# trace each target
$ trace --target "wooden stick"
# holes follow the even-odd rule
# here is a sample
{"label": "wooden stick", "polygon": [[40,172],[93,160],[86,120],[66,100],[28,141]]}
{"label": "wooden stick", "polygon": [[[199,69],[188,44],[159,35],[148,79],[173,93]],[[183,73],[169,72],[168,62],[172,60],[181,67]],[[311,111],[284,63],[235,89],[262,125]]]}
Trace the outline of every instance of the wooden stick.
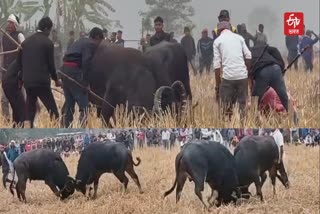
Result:
{"label": "wooden stick", "polygon": [[9,51],[4,52],[0,52],[0,56],[3,55],[13,53],[18,52],[20,48],[18,47],[17,49]]}
{"label": "wooden stick", "polygon": [[9,39],[17,45],[19,49],[22,49],[21,45],[14,39],[5,31],[1,28],[0,27],[0,31],[6,35]]}

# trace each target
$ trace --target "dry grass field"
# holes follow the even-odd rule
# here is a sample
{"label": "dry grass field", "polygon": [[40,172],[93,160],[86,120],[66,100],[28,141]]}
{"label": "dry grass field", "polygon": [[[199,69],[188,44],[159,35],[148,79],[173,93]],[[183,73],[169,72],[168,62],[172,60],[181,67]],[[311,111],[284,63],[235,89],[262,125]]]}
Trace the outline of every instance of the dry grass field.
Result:
{"label": "dry grass field", "polygon": [[[0,213],[25,214],[33,214],[37,213],[42,214],[66,213],[87,214],[116,213],[127,214],[131,213],[160,214],[178,213],[185,214],[191,214],[205,213],[199,200],[193,192],[194,184],[187,181],[182,196],[181,200],[177,206],[175,203],[175,191],[163,200],[162,195],[166,190],[170,188],[174,180],[175,175],[174,170],[174,161],[177,150],[171,152],[156,148],[145,148],[147,149],[135,150],[133,153],[134,157],[139,156],[142,160],[140,166],[136,167],[136,171],[139,177],[145,194],[139,194],[137,187],[129,177],[128,192],[122,196],[120,183],[112,174],[106,174],[101,177],[100,184],[98,191],[98,196],[96,200],[87,200],[81,193],[76,193],[67,200],[63,202],[59,201],[44,183],[35,181],[27,184],[27,204],[20,203],[17,198],[12,198],[11,194],[0,186]],[[211,213],[252,213],[256,214],[275,213],[297,213],[314,214],[319,213],[320,200],[319,177],[319,147],[313,148],[307,148],[303,146],[285,146],[287,170],[291,184],[291,188],[287,190],[277,181],[277,194],[274,199],[272,195],[272,186],[269,178],[263,188],[265,202],[261,203],[255,196],[248,201],[243,201],[241,206],[235,207],[232,205],[212,209]],[[66,159],[66,163],[72,176],[76,174],[77,157],[71,157]],[[210,194],[209,189],[207,185],[203,194],[205,198]],[[251,185],[251,192],[255,194],[255,187]]]}
{"label": "dry grass field", "polygon": [[[219,116],[218,106],[215,100],[215,83],[214,74],[202,75],[202,77],[191,75],[191,84],[193,95],[193,99],[194,103],[198,102],[200,104],[193,110],[194,119],[191,119],[190,113],[186,118],[185,123],[181,124],[177,124],[173,117],[167,115],[159,117],[148,117],[147,114],[143,116],[133,118],[133,114],[126,115],[124,108],[118,108],[116,115],[116,121],[114,124],[114,128],[137,127],[181,127],[185,125],[189,127],[232,127],[236,128],[247,127],[281,127],[285,128],[294,127],[292,116],[292,110],[289,117],[282,117],[273,115],[263,118],[259,125],[255,119],[258,115],[254,101],[248,110],[245,122],[241,125],[239,115],[236,110],[234,116],[231,121],[223,121]],[[320,97],[316,99],[316,94],[320,94],[319,81],[319,66],[316,65],[312,74],[307,74],[302,70],[295,72],[294,70],[288,71],[285,77],[286,83],[288,90],[298,103],[298,112],[300,120],[299,127],[315,127],[319,126],[320,109],[319,106]],[[59,127],[59,122],[49,122],[49,116],[44,106],[36,119],[36,128],[55,128]],[[95,116],[96,112],[90,112],[88,128],[98,128],[103,127],[102,121]],[[53,91],[60,110],[64,101],[64,97],[59,92]],[[0,115],[0,127],[11,127],[11,124],[5,123],[3,117]],[[71,127],[78,128],[79,124],[76,119]],[[78,118],[78,111],[76,110],[75,118]],[[62,91],[60,87],[58,90]]]}

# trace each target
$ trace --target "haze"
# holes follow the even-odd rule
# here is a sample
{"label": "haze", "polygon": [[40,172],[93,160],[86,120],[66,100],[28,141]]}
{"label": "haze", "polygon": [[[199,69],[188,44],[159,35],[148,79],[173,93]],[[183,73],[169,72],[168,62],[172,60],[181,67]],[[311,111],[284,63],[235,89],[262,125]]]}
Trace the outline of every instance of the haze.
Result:
{"label": "haze", "polygon": [[[304,16],[306,29],[310,29],[319,34],[319,0],[308,0],[304,1],[300,0],[286,0],[278,1],[256,0],[214,0],[193,0],[192,5],[195,9],[196,14],[192,19],[196,25],[196,29],[193,32],[195,39],[199,39],[201,30],[207,27],[210,31],[217,25],[217,17],[221,9],[228,9],[231,14],[231,23],[235,26],[241,23],[247,23],[248,31],[253,34],[255,33],[257,26],[248,26],[248,16],[256,7],[264,7],[274,12],[278,21],[277,25],[271,26],[266,24],[269,20],[263,20],[259,17],[255,17],[255,19],[265,25],[265,31],[269,40],[269,44],[277,46],[282,49],[284,48],[283,21],[283,16],[284,12],[300,11],[304,12]],[[141,36],[141,18],[138,14],[138,11],[146,8],[145,0],[109,0],[109,1],[117,11],[109,16],[112,18],[120,20],[123,27],[124,35],[124,39],[139,40]],[[127,43],[126,46],[136,46],[136,42],[133,43]],[[116,29],[109,29],[115,31]]]}

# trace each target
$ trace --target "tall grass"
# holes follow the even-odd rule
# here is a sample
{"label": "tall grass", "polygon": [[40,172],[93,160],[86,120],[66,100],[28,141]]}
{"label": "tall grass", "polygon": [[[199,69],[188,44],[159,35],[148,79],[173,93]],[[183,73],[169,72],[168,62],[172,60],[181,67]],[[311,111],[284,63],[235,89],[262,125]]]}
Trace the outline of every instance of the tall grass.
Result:
{"label": "tall grass", "polygon": [[[191,84],[193,96],[193,103],[200,103],[195,109],[189,108],[188,114],[182,121],[182,123],[177,123],[176,118],[170,114],[166,114],[159,116],[152,116],[147,112],[141,115],[138,115],[128,111],[124,106],[118,106],[115,113],[115,120],[110,121],[114,128],[137,127],[213,127],[233,127],[237,128],[244,127],[279,127],[288,128],[295,127],[291,109],[288,117],[272,114],[266,117],[261,117],[258,121],[259,115],[256,107],[257,105],[255,101],[252,101],[250,107],[247,108],[247,115],[244,122],[241,123],[237,107],[235,108],[233,116],[230,121],[225,120],[221,117],[221,113],[215,100],[215,81],[214,74],[210,73],[202,76],[195,76],[191,75]],[[320,100],[319,71],[319,66],[316,66],[313,73],[306,73],[302,70],[296,71],[292,70],[287,72],[285,79],[287,88],[291,95],[297,100],[298,106],[298,113],[300,121],[299,127],[319,127],[320,110],[319,105]],[[59,128],[59,121],[50,122],[46,109],[42,105],[42,108],[36,119],[36,128]],[[96,110],[90,110],[88,128],[103,128],[102,120],[96,117]],[[59,109],[61,109],[64,99],[63,95],[53,91]],[[72,125],[73,129],[81,126],[77,120],[79,114],[76,110],[74,123]],[[11,127],[11,124],[5,122],[2,116],[0,116],[0,127]]]}

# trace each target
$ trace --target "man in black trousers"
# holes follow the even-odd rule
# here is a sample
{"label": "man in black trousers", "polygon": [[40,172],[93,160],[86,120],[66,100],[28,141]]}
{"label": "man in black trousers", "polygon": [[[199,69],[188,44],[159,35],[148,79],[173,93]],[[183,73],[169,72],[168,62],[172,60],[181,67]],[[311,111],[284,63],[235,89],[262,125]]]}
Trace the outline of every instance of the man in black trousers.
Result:
{"label": "man in black trousers", "polygon": [[33,128],[36,111],[36,102],[38,97],[41,100],[50,114],[50,119],[59,119],[59,113],[51,89],[51,84],[50,77],[54,80],[57,87],[61,86],[61,82],[58,80],[54,60],[54,43],[48,38],[52,29],[53,24],[51,19],[48,17],[44,17],[39,22],[37,32],[25,40],[22,44],[22,50],[20,50],[17,61],[19,67],[21,71],[23,81],[27,96],[27,101],[26,120],[30,122],[30,127]]}
{"label": "man in black trousers", "polygon": [[23,127],[25,118],[25,107],[26,105],[24,97],[22,90],[22,86],[21,81],[18,80],[19,68],[15,59],[15,61],[11,63],[7,71],[5,72],[2,83],[2,87],[5,94],[9,101],[12,111],[13,128],[22,127]]}
{"label": "man in black trousers", "polygon": [[[283,70],[284,72],[285,65],[284,61],[278,49],[274,47],[268,46],[258,46],[251,48],[252,58],[252,63],[254,66],[250,74],[251,78],[255,81],[253,89],[252,96],[256,96],[260,98],[258,98],[258,103],[260,103],[262,97],[269,87],[271,87],[275,90],[287,112],[288,112],[288,97],[286,88],[283,76],[284,75]],[[262,57],[259,59],[260,55]]]}

